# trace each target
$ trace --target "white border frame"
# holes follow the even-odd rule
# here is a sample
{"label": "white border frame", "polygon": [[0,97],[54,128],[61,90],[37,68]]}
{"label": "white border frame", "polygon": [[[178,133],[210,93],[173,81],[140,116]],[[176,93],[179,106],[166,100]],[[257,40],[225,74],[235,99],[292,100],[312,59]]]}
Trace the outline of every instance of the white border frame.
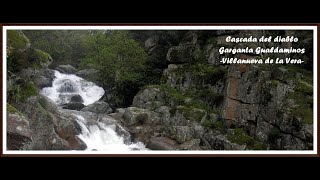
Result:
{"label": "white border frame", "polygon": [[3,146],[3,154],[12,154],[10,155],[19,154],[101,154],[99,155],[108,154],[178,154],[228,154],[238,155],[245,154],[256,154],[254,155],[271,154],[317,154],[318,144],[317,145],[318,136],[317,138],[318,133],[317,129],[318,125],[317,118],[317,62],[317,39],[317,26],[183,26],[134,26],[136,25],[128,26],[26,26],[20,25],[22,26],[3,26],[3,62],[6,62],[6,49],[7,45],[6,41],[7,37],[7,30],[102,30],[106,29],[123,30],[131,29],[132,30],[313,30],[313,63],[314,61],[313,78],[314,97],[313,106],[313,116],[314,124],[313,130],[314,134],[313,143],[313,150],[274,150],[254,151],[248,150],[244,151],[230,150],[221,150],[199,151],[128,151],[57,151],[52,150],[40,151],[23,151],[7,150],[6,141],[6,119],[7,115],[6,110],[7,95],[6,93],[7,85],[6,87],[7,71],[7,63],[3,63],[3,103],[3,110],[2,123],[3,127],[2,131],[3,139],[2,138]]}

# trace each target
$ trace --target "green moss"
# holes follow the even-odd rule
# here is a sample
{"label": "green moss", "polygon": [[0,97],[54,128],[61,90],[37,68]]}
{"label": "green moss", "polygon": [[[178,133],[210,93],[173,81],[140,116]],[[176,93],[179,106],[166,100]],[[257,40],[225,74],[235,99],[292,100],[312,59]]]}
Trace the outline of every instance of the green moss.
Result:
{"label": "green moss", "polygon": [[20,86],[16,84],[13,84],[10,90],[9,92],[8,90],[8,100],[10,101],[17,102],[21,101],[22,97],[21,95],[21,91],[22,91]]}
{"label": "green moss", "polygon": [[294,100],[297,106],[288,111],[292,113],[292,115],[298,118],[302,118],[304,123],[308,124],[312,124],[313,122],[313,108],[312,110],[313,101],[312,99],[308,99],[305,94],[299,91],[295,91],[288,94],[287,98],[292,99]]}
{"label": "green moss", "polygon": [[217,38],[215,37],[211,37],[206,40],[206,44],[212,44],[215,48],[217,44]]}
{"label": "green moss", "polygon": [[306,82],[304,81],[299,81],[296,86],[295,90],[299,91],[307,95],[311,95],[309,96],[313,95],[313,87]]}
{"label": "green moss", "polygon": [[37,103],[38,109],[39,109],[41,113],[45,115],[50,116],[49,112],[38,102]]}
{"label": "green moss", "polygon": [[277,87],[280,82],[281,81],[275,80],[271,80],[270,82],[271,86],[276,87]]}
{"label": "green moss", "polygon": [[143,89],[154,88],[160,88],[160,85],[146,85],[141,88],[143,91]]}
{"label": "green moss", "polygon": [[45,65],[43,64],[48,64],[48,63],[51,58],[51,56],[47,53],[37,49],[30,49],[28,52],[28,62],[32,63],[31,64],[31,67],[38,69],[43,67]]}
{"label": "green moss", "polygon": [[8,103],[7,104],[7,111],[13,113],[18,113],[18,111],[15,107]]}
{"label": "green moss", "polygon": [[175,73],[179,76],[184,77],[186,73],[187,74],[190,74],[195,81],[197,81],[202,84],[204,82],[208,84],[215,84],[218,80],[223,79],[224,79],[227,71],[223,67],[219,66],[218,67],[206,64],[207,63],[198,63],[196,64],[185,64],[171,71],[171,73]]}
{"label": "green moss", "polygon": [[180,112],[184,117],[188,120],[199,122],[201,122],[202,118],[206,115],[206,112],[203,110],[191,107],[182,106],[178,106],[176,111]]}
{"label": "green moss", "polygon": [[29,43],[29,39],[21,32],[14,30],[9,30],[7,31],[7,35],[9,46],[10,46],[16,49],[23,49],[27,48],[27,44]]}
{"label": "green moss", "polygon": [[25,83],[27,84],[23,86],[21,93],[21,100],[24,101],[28,99],[29,97],[38,95],[38,91],[37,89],[32,82],[27,82],[29,83]]}
{"label": "green moss", "polygon": [[206,56],[204,51],[199,48],[197,48],[193,53],[194,61],[197,62],[205,62],[206,60]]}
{"label": "green moss", "polygon": [[247,147],[246,148],[250,150],[266,150],[267,148],[267,146],[263,144],[262,143],[257,141],[252,137],[248,135],[244,132],[242,128],[238,128],[234,129],[234,134],[227,134],[227,138],[230,142],[235,143],[241,145],[247,145]]}
{"label": "green moss", "polygon": [[223,130],[224,128],[224,123],[221,121],[215,121],[213,124],[215,128],[217,128],[219,130]]}
{"label": "green moss", "polygon": [[306,109],[304,113],[304,119],[303,119],[306,124],[313,124],[313,113],[312,109]]}
{"label": "green moss", "polygon": [[48,62],[49,59],[51,59],[51,56],[47,53],[38,49],[35,49],[35,52],[40,62],[44,62],[44,63]]}
{"label": "green moss", "polygon": [[176,105],[180,105],[184,104],[184,101],[186,97],[178,90],[176,88],[172,87],[167,84],[161,84],[160,86],[160,90],[164,92],[167,96],[167,100],[168,102],[173,101]]}

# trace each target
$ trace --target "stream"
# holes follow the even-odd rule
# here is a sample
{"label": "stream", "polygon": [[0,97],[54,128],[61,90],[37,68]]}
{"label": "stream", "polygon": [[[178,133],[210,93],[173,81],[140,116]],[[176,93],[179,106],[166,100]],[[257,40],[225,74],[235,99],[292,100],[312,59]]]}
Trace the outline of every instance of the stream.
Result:
{"label": "stream", "polygon": [[[87,151],[119,151],[148,150],[142,142],[132,143],[130,140],[130,133],[125,130],[116,120],[111,117],[106,115],[100,120],[101,115],[99,115],[96,113],[78,111],[74,110],[65,111],[76,117],[77,122],[81,128],[81,132],[78,136],[87,146]],[[51,87],[42,88],[41,93],[51,99],[60,106],[70,102],[74,96],[81,96],[82,102],[85,106],[89,105],[97,101],[106,93],[103,88],[100,87],[91,82],[84,80],[84,79],[73,74],[65,74],[55,71],[55,78]]]}

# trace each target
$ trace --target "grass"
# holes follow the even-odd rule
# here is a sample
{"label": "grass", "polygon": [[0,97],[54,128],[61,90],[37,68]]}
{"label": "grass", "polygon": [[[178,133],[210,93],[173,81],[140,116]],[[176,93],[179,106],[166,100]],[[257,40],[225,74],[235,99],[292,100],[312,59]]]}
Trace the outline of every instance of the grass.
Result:
{"label": "grass", "polygon": [[306,97],[306,93],[296,90],[297,91],[292,92],[287,95],[287,98],[292,99],[294,100],[297,105],[297,106],[290,110],[293,116],[302,118],[304,123],[308,124],[312,124],[313,122],[313,111],[312,107],[313,103],[313,100]]}
{"label": "grass", "polygon": [[238,128],[234,129],[234,134],[227,134],[227,138],[230,142],[235,143],[241,145],[247,145],[247,149],[254,150],[266,150],[267,148],[267,146],[263,144],[262,143],[257,141],[252,137],[248,135],[244,132],[242,128]]}
{"label": "grass", "polygon": [[11,113],[18,113],[19,112],[15,107],[8,103],[6,104],[7,106],[7,111]]}
{"label": "grass", "polygon": [[9,44],[14,48],[17,49],[24,49],[26,48],[28,43],[29,43],[29,41],[21,32],[14,30],[8,30],[7,32],[7,36]]}

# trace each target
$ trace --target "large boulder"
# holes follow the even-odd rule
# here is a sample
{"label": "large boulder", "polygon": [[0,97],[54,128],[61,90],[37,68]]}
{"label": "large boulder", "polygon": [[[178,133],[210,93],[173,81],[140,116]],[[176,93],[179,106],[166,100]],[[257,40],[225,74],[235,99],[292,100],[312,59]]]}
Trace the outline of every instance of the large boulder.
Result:
{"label": "large boulder", "polygon": [[206,133],[205,133],[203,137],[206,142],[208,142],[208,144],[210,147],[210,149],[219,150],[245,150],[246,146],[247,145],[241,145],[234,143],[230,142],[226,137],[219,132],[210,130]]}
{"label": "large boulder", "polygon": [[106,113],[108,114],[114,111],[112,109],[107,102],[102,102],[98,101],[94,103],[89,105],[86,107],[80,110],[83,111],[88,111],[96,113]]}
{"label": "large boulder", "polygon": [[72,102],[64,104],[63,103],[62,108],[65,109],[75,110],[79,111],[85,107],[86,106],[82,103],[78,102]]}
{"label": "large boulder", "polygon": [[148,87],[138,92],[136,96],[134,97],[133,102],[133,106],[135,107],[147,109],[151,109],[149,110],[155,109],[165,104],[165,99],[164,95],[161,91],[159,87]]}
{"label": "large boulder", "polygon": [[84,70],[80,70],[75,73],[75,75],[79,76],[80,77],[89,81],[91,81],[97,84],[98,84],[97,79],[99,71],[94,69],[82,69]]}
{"label": "large boulder", "polygon": [[127,107],[125,111],[123,117],[125,124],[130,126],[130,125],[149,124],[158,124],[160,119],[157,115],[157,114],[146,109],[144,109],[133,107]]}
{"label": "large boulder", "polygon": [[156,137],[151,139],[150,139],[149,143],[145,146],[148,148],[152,150],[177,150],[178,148],[178,144],[173,140],[166,137]]}
{"label": "large boulder", "polygon": [[81,96],[77,94],[77,95],[72,96],[70,101],[72,102],[76,102],[83,103],[83,100]]}
{"label": "large boulder", "polygon": [[52,80],[43,76],[38,76],[33,79],[34,85],[40,89],[41,89],[45,87],[51,87],[52,85]]}
{"label": "large boulder", "polygon": [[193,52],[195,48],[193,45],[189,44],[180,44],[179,46],[175,46],[170,48],[168,51],[167,56],[167,60],[174,63],[183,63],[192,62],[193,60]]}
{"label": "large boulder", "polygon": [[8,112],[7,115],[7,149],[10,150],[17,150],[26,149],[28,145],[32,142],[32,131],[29,125],[29,123],[26,117],[21,114],[17,113],[12,113]]}
{"label": "large boulder", "polygon": [[173,140],[174,139],[179,143],[183,143],[187,141],[189,141],[193,139],[193,133],[194,135],[193,129],[187,126],[173,126],[168,129],[170,129],[170,133]]}
{"label": "large boulder", "polygon": [[186,142],[180,145],[179,144],[179,149],[182,150],[202,150],[200,146],[200,144],[201,140],[199,139],[193,139],[191,140]]}
{"label": "large boulder", "polygon": [[76,68],[75,68],[72,66],[68,64],[69,65],[60,65],[57,67],[55,69],[62,73],[69,74],[73,74],[77,72]]}
{"label": "large boulder", "polygon": [[47,97],[43,95],[39,95],[39,102],[42,107],[46,110],[52,113],[56,113],[58,109],[60,109],[60,107],[58,107],[58,106],[54,101]]}
{"label": "large boulder", "polygon": [[33,150],[70,150],[72,149],[69,145],[68,141],[63,139],[56,134],[55,130],[55,126],[54,119],[47,110],[45,110],[43,106],[39,103],[39,99],[37,96],[33,96],[28,98],[24,104],[20,104],[17,108],[21,110],[25,114],[29,121],[29,124],[33,132],[32,136],[33,142],[28,146]]}

